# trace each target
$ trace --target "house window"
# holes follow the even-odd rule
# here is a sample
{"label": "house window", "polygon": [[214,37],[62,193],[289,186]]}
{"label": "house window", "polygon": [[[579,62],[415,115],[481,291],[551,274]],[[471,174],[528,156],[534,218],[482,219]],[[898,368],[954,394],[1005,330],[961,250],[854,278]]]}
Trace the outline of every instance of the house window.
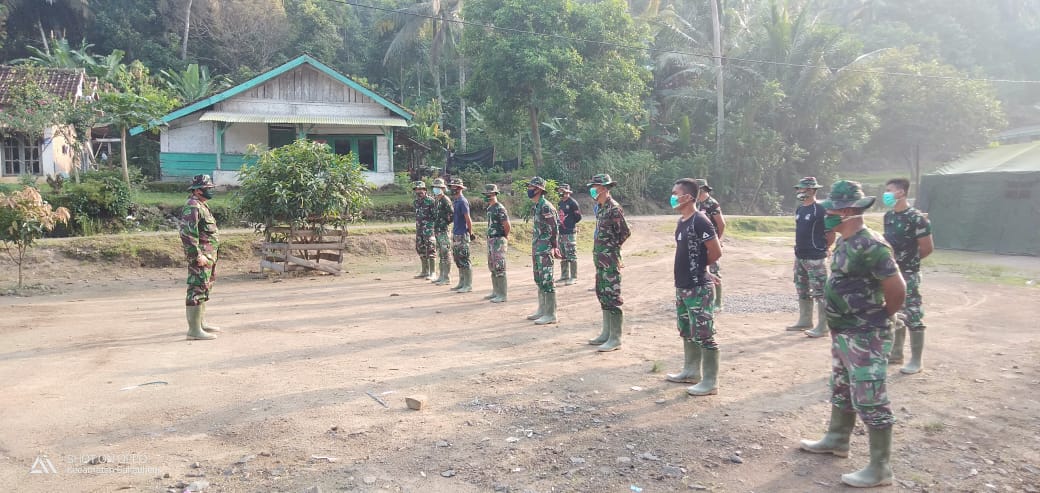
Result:
{"label": "house window", "polygon": [[296,127],[289,125],[270,125],[268,128],[268,148],[273,149],[288,145],[294,142],[296,138]]}
{"label": "house window", "polygon": [[25,174],[42,175],[42,169],[40,159],[41,140],[37,139],[31,145],[26,137],[19,136],[4,136],[3,141],[3,175],[21,175]]}
{"label": "house window", "polygon": [[324,143],[330,146],[335,154],[342,155],[351,154],[358,163],[365,169],[369,171],[375,171],[377,167],[376,158],[376,136],[372,135],[336,135],[310,134],[306,137],[312,141]]}

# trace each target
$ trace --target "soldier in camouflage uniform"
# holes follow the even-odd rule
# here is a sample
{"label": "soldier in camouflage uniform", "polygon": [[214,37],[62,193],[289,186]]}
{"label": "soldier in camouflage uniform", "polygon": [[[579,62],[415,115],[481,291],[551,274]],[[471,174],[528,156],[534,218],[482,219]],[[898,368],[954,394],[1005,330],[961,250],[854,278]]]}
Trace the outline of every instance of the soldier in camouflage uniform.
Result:
{"label": "soldier in camouflage uniform", "polygon": [[437,285],[445,285],[450,284],[450,275],[451,265],[449,255],[451,247],[451,240],[448,229],[453,221],[453,207],[451,199],[447,198],[445,181],[440,177],[433,181],[432,186],[435,203],[434,214],[434,222],[437,254],[439,259],[439,274],[433,283]]}
{"label": "soldier in camouflage uniform", "polygon": [[499,303],[507,301],[506,257],[508,245],[508,237],[511,227],[507,210],[497,199],[499,192],[497,184],[487,184],[483,193],[488,202],[487,215],[487,237],[488,265],[492,278],[493,292],[484,297],[494,303]]}
{"label": "soldier in camouflage uniform", "polygon": [[532,239],[532,266],[535,284],[538,288],[538,310],[533,314],[528,316],[527,320],[534,320],[536,325],[557,324],[556,309],[556,295],[553,282],[554,266],[554,259],[561,257],[559,246],[557,211],[545,197],[546,182],[543,178],[535,176],[528,182],[527,195],[534,203],[532,213],[533,224]]}
{"label": "soldier in camouflage uniform", "polygon": [[434,200],[427,195],[426,184],[421,181],[415,181],[412,186],[416,197],[413,203],[415,214],[416,227],[415,248],[421,262],[421,272],[413,278],[432,280],[434,273],[435,250],[434,241]]}
{"label": "soldier in camouflage uniform", "polygon": [[610,196],[610,191],[616,184],[608,174],[596,174],[586,186],[599,207],[596,215],[597,223],[593,249],[593,259],[596,269],[596,294],[601,307],[603,321],[601,335],[588,341],[591,345],[598,345],[597,350],[601,352],[617,350],[621,344],[620,339],[623,328],[623,300],[621,294],[621,247],[631,234],[622,207]]}
{"label": "soldier in camouflage uniform", "polygon": [[[721,245],[726,225],[725,219],[718,201],[709,195],[714,190],[705,179],[696,179],[695,181],[699,187],[696,206],[698,210],[704,212],[711,222],[716,231],[717,238]],[[709,265],[709,271],[715,285],[715,294],[714,303],[717,310],[722,310],[722,282],[719,263],[717,261]]]}
{"label": "soldier in camouflage uniform", "polygon": [[907,292],[905,307],[902,314],[906,321],[904,325],[900,323],[896,326],[892,353],[888,360],[890,364],[903,364],[903,349],[907,328],[910,332],[911,346],[911,360],[899,370],[905,374],[917,374],[923,369],[922,357],[924,342],[924,330],[922,302],[920,291],[920,262],[934,250],[931,224],[925,215],[915,208],[909,205],[907,197],[910,184],[907,179],[898,178],[887,181],[883,198],[884,206],[893,208],[884,215],[884,236],[893,248],[898,265],[906,282]]}
{"label": "soldier in camouflage uniform", "polygon": [[[799,311],[799,320],[793,325],[786,328],[790,331],[808,330],[804,331],[808,337],[822,337],[828,334],[826,323],[826,307],[823,297],[823,292],[827,277],[827,268],[826,263],[830,247],[834,240],[834,233],[827,230],[824,223],[825,211],[816,199],[817,190],[821,188],[815,177],[805,177],[794,186],[800,204],[795,213],[796,231],[795,246],[794,281],[798,295]],[[815,304],[818,323],[813,328],[813,310]]]}
{"label": "soldier in camouflage uniform", "polygon": [[472,229],[472,222],[470,214],[469,201],[464,195],[465,186],[461,178],[453,178],[450,182],[449,186],[455,199],[453,205],[453,223],[452,246],[454,259],[459,271],[459,283],[450,290],[460,293],[467,293],[472,291],[472,270],[470,258],[470,242],[476,239]]}
{"label": "soldier in camouflage uniform", "polygon": [[219,328],[205,324],[205,309],[215,277],[215,270],[219,245],[216,221],[206,202],[213,197],[214,185],[209,175],[196,175],[188,189],[190,195],[182,211],[179,232],[188,263],[188,269],[186,305],[186,316],[189,329],[187,335],[187,340],[209,340],[217,337],[209,332],[219,332]]}
{"label": "soldier in camouflage uniform", "polygon": [[[719,348],[714,338],[714,285],[707,268],[721,257],[722,251],[713,226],[707,216],[696,208],[695,202],[699,187],[694,179],[684,178],[674,182],[670,201],[672,208],[678,211],[680,216],[675,232],[676,252],[673,270],[676,290],[675,301],[679,334],[683,341],[684,353],[684,366],[680,373],[666,375],[666,381],[698,384],[687,388],[687,394],[695,396],[716,395],[718,390]],[[701,378],[702,363],[704,379]]]}
{"label": "soldier in camouflage uniform", "polygon": [[582,216],[579,204],[572,196],[572,191],[569,184],[564,183],[557,186],[556,192],[560,194],[561,199],[558,205],[560,243],[562,256],[561,265],[561,277],[555,282],[573,286],[576,280],[577,262],[576,243],[577,223],[581,221]]}
{"label": "soldier in camouflage uniform", "polygon": [[826,209],[828,227],[841,235],[832,254],[831,275],[825,287],[828,324],[832,338],[831,417],[827,433],[818,441],[801,440],[801,449],[815,453],[828,453],[841,457],[848,457],[850,438],[858,412],[869,432],[870,462],[863,470],[841,476],[842,483],[855,487],[869,487],[892,484],[891,455],[893,416],[886,388],[887,359],[892,343],[891,320],[901,308],[905,298],[905,285],[889,245],[882,236],[865,227],[862,213],[874,203],[875,197],[865,197],[858,182],[840,181],[833,184],[829,198],[820,204]]}

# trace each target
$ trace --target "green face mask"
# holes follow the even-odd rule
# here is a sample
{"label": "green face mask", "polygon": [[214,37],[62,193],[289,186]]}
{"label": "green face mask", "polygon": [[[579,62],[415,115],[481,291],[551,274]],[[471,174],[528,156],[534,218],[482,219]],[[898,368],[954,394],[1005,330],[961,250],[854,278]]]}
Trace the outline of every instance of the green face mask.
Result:
{"label": "green face mask", "polygon": [[824,220],[825,230],[831,230],[842,223],[842,219],[841,216],[835,215],[826,215]]}
{"label": "green face mask", "polygon": [[214,194],[212,188],[206,188],[202,189],[202,195],[204,198],[208,200],[213,198]]}

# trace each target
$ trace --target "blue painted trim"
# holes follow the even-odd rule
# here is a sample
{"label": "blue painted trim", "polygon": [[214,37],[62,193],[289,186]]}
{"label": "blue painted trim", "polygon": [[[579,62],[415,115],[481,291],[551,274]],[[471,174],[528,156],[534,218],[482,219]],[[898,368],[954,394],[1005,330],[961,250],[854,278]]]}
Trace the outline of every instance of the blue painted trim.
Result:
{"label": "blue painted trim", "polygon": [[311,57],[305,54],[276,68],[239,85],[170,113],[150,123],[149,127],[139,125],[129,130],[131,136],[137,135],[152,127],[166,124],[251,89],[304,64],[309,64],[324,73],[375,100],[407,121],[411,121],[413,117],[411,113],[402,107],[391,102]]}

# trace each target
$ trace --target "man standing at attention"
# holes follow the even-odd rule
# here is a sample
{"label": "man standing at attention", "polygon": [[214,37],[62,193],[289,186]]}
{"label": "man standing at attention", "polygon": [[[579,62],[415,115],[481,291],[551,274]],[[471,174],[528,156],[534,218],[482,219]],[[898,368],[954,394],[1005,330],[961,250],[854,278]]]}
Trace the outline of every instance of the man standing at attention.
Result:
{"label": "man standing at attention", "polygon": [[434,214],[435,237],[437,254],[439,259],[439,275],[434,281],[434,285],[445,285],[450,284],[450,263],[449,252],[451,248],[451,240],[449,236],[448,227],[453,221],[453,208],[451,199],[447,198],[445,181],[441,178],[433,180],[432,186],[435,203]]}
{"label": "man standing at attention", "polygon": [[472,292],[472,272],[470,260],[470,243],[475,237],[472,232],[472,224],[468,199],[464,197],[463,192],[466,188],[461,178],[452,178],[449,185],[454,196],[453,213],[453,227],[452,246],[455,263],[459,270],[459,284],[450,289],[459,293]]}
{"label": "man standing at attention", "polygon": [[487,216],[487,235],[488,265],[492,278],[493,292],[484,298],[494,303],[499,303],[507,301],[506,258],[508,243],[508,237],[511,227],[507,210],[497,199],[499,192],[497,184],[487,184],[483,194],[488,201]]}
{"label": "man standing at attention", "polygon": [[186,305],[186,315],[188,326],[187,340],[211,340],[217,337],[209,332],[221,331],[218,327],[208,325],[205,321],[205,309],[215,277],[218,246],[218,230],[215,219],[206,202],[213,197],[214,185],[209,175],[195,175],[188,189],[191,194],[182,210],[181,221],[179,232],[188,263],[188,269]]}
{"label": "man standing at attention", "polygon": [[893,484],[893,476],[891,467],[892,427],[895,421],[886,389],[887,360],[892,344],[892,318],[900,311],[905,299],[905,286],[890,247],[883,237],[865,226],[862,213],[876,202],[874,197],[865,197],[859,182],[839,181],[833,184],[829,197],[820,204],[826,211],[828,228],[841,235],[832,254],[831,275],[825,287],[828,325],[832,339],[831,415],[828,431],[820,441],[801,440],[800,449],[814,453],[827,453],[842,457],[848,457],[851,436],[858,413],[868,430],[870,458],[869,464],[860,471],[842,475],[842,482],[853,487],[870,487]]}
{"label": "man standing at attention", "polygon": [[421,262],[421,272],[413,278],[432,280],[434,273],[434,257],[435,253],[434,240],[434,200],[427,195],[426,186],[423,181],[415,181],[412,186],[416,197],[413,203],[415,213],[416,229],[415,248]]}
{"label": "man standing at attention", "polygon": [[631,235],[622,207],[611,197],[610,191],[616,184],[608,174],[596,174],[586,186],[598,206],[596,231],[593,248],[593,259],[596,270],[595,287],[603,318],[601,335],[587,342],[594,345],[599,344],[597,350],[601,352],[612,351],[620,348],[620,339],[623,328],[623,318],[621,288],[621,249],[623,244]]}
{"label": "man standing at attention", "polygon": [[[726,224],[719,202],[709,194],[714,190],[708,184],[705,179],[695,179],[698,186],[698,191],[696,207],[706,215],[714,227],[716,232],[716,237],[721,245]],[[715,286],[715,296],[714,301],[716,309],[722,310],[722,282],[720,272],[720,267],[717,261],[709,264],[709,271],[712,275]]]}
{"label": "man standing at attention", "polygon": [[905,320],[905,327],[901,322],[895,329],[892,354],[889,358],[889,364],[903,364],[903,349],[907,328],[910,332],[911,346],[911,361],[899,370],[905,374],[917,374],[923,369],[922,357],[924,341],[924,331],[922,301],[920,290],[920,262],[934,250],[931,224],[925,215],[908,204],[909,181],[901,178],[888,180],[883,198],[884,206],[893,208],[884,215],[884,236],[893,249],[898,266],[906,283],[906,301],[903,313]]}
{"label": "man standing at attention", "polygon": [[[793,325],[786,328],[790,331],[804,330],[809,337],[822,337],[827,334],[825,304],[823,296],[827,275],[826,259],[829,254],[829,249],[834,240],[834,233],[826,230],[824,223],[825,211],[816,200],[817,190],[821,188],[815,177],[804,177],[794,187],[800,204],[796,211],[796,235],[794,273],[794,281],[798,295],[799,311],[799,320]],[[818,323],[813,327],[813,311],[815,307]]]}
{"label": "man standing at attention", "polygon": [[556,295],[553,282],[554,266],[554,258],[560,257],[557,211],[545,197],[546,182],[543,178],[535,176],[528,182],[527,197],[534,203],[532,213],[533,226],[532,235],[532,266],[535,284],[538,288],[538,310],[533,314],[528,316],[527,320],[534,320],[535,325],[557,324],[556,309]]}
{"label": "man standing at attention", "polygon": [[718,391],[719,348],[714,338],[715,332],[713,319],[715,286],[707,271],[709,266],[722,256],[721,246],[713,226],[707,216],[696,207],[696,198],[700,187],[695,179],[683,178],[675,182],[670,200],[671,207],[681,214],[675,232],[676,252],[673,271],[676,291],[675,299],[678,331],[684,345],[684,366],[680,374],[667,374],[666,379],[672,382],[698,384],[687,388],[687,394],[695,396],[715,395]]}
{"label": "man standing at attention", "polygon": [[570,184],[560,184],[556,190],[561,196],[558,210],[560,217],[559,229],[561,252],[563,258],[561,262],[561,278],[556,282],[562,282],[566,285],[572,285],[576,280],[577,261],[576,248],[577,223],[581,221],[582,216],[578,202],[573,199]]}

